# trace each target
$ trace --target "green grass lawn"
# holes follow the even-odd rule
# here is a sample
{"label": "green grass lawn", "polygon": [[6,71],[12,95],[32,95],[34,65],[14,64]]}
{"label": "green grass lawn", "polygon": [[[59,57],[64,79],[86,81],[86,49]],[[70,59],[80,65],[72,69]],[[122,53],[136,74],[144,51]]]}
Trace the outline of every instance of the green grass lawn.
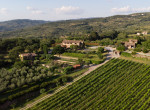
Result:
{"label": "green grass lawn", "polygon": [[150,65],[150,60],[147,58],[134,57],[127,57],[121,56],[120,59],[130,60],[133,61],[146,64]]}
{"label": "green grass lawn", "polygon": [[77,53],[68,53],[66,52],[61,55],[65,56],[76,57],[80,58],[84,58],[86,55],[87,54]]}
{"label": "green grass lawn", "polygon": [[84,59],[89,59],[96,60],[100,60],[97,55],[98,54],[89,54],[75,53],[64,53],[61,55],[65,56],[76,57]]}
{"label": "green grass lawn", "polygon": [[86,61],[89,60],[93,63],[96,64],[102,63],[100,62],[102,61],[106,58],[100,59],[98,58],[97,54],[89,54],[75,53],[65,53],[61,54],[64,56],[75,57],[80,58]]}
{"label": "green grass lawn", "polygon": [[150,65],[150,59],[146,58],[136,57],[137,56],[132,56],[132,54],[126,52],[122,52],[121,55],[120,59],[130,60],[133,61],[146,64]]}

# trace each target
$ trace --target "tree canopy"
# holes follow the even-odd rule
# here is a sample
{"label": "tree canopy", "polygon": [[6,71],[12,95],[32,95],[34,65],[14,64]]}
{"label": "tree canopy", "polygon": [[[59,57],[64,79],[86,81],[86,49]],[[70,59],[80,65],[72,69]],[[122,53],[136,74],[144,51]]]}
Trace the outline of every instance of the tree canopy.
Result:
{"label": "tree canopy", "polygon": [[60,57],[60,53],[61,54],[65,52],[65,49],[59,45],[58,44],[55,48],[54,46],[52,53],[54,54],[58,54]]}

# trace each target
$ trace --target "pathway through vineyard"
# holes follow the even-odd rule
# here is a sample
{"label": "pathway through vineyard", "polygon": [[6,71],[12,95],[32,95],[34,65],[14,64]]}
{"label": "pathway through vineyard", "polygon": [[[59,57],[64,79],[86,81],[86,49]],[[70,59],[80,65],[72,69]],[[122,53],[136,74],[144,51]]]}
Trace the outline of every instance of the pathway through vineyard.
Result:
{"label": "pathway through vineyard", "polygon": [[107,62],[112,58],[117,58],[121,56],[119,56],[114,54],[113,52],[113,48],[111,47],[106,47],[104,48],[110,52],[105,56],[107,56],[106,60],[102,63],[94,66],[89,67],[89,70],[87,71],[83,74],[76,78],[71,82],[67,83],[66,85],[62,86],[53,92],[53,93],[45,95],[45,96],[41,98],[30,104],[28,104],[24,107],[19,110],[25,110],[32,107],[46,99],[57,93],[62,90],[66,88],[70,85],[79,80],[83,77],[91,72],[97,68],[103,65]]}

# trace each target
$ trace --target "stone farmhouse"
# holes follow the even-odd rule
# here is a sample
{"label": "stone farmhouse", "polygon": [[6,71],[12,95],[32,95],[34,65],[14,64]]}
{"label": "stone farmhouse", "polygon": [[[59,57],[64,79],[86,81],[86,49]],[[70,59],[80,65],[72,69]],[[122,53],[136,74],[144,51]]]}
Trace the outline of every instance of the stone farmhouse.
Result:
{"label": "stone farmhouse", "polygon": [[38,54],[32,53],[24,53],[19,55],[21,61],[26,60],[34,60],[37,55]]}
{"label": "stone farmhouse", "polygon": [[143,35],[147,35],[148,33],[148,31],[143,31],[142,33]]}
{"label": "stone farmhouse", "polygon": [[133,39],[129,39],[129,41],[127,42],[125,42],[125,46],[128,50],[129,49],[135,48],[138,41],[139,40]]}
{"label": "stone farmhouse", "polygon": [[80,47],[82,47],[84,44],[84,42],[80,40],[63,40],[62,44],[60,45],[63,47],[70,48],[71,45],[76,45]]}
{"label": "stone farmhouse", "polygon": [[143,35],[148,35],[148,31],[144,31],[140,33],[138,32],[137,34],[138,36]]}

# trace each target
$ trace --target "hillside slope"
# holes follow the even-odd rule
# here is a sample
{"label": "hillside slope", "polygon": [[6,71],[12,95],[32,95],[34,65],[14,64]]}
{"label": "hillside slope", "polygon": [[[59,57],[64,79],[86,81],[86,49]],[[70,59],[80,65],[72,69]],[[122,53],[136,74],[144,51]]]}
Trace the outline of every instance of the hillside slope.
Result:
{"label": "hillside slope", "polygon": [[14,20],[2,22],[0,22],[0,32],[11,31],[15,30],[29,27],[34,26],[41,24],[47,23],[47,21],[38,20],[34,20],[22,19],[17,19],[19,20]]}
{"label": "hillside slope", "polygon": [[150,13],[135,13],[137,14],[125,15],[119,15],[103,18],[92,18],[88,19],[70,20],[62,21],[52,22],[40,25],[33,27],[28,28],[10,32],[2,32],[0,33],[0,37],[40,37],[44,36],[49,37],[59,37],[63,35],[67,35],[71,36],[78,35],[83,35],[87,34],[92,31],[96,31],[99,33],[104,32],[110,30],[125,31],[129,33],[134,33],[139,32],[150,29]]}
{"label": "hillside slope", "polygon": [[149,93],[150,93],[149,89],[150,79],[149,80],[150,74],[149,75],[150,70],[150,66],[143,64],[130,61],[126,60],[116,59],[112,59],[104,65],[95,70],[75,83],[64,90],[58,93],[42,102],[38,104],[34,107],[29,110],[57,110],[55,109],[64,110],[64,109],[69,110],[75,109],[76,110],[80,109],[81,110],[88,110],[86,109],[95,110],[122,110],[120,109],[128,110],[132,109],[133,110],[146,110],[150,108],[149,102],[150,100]]}

